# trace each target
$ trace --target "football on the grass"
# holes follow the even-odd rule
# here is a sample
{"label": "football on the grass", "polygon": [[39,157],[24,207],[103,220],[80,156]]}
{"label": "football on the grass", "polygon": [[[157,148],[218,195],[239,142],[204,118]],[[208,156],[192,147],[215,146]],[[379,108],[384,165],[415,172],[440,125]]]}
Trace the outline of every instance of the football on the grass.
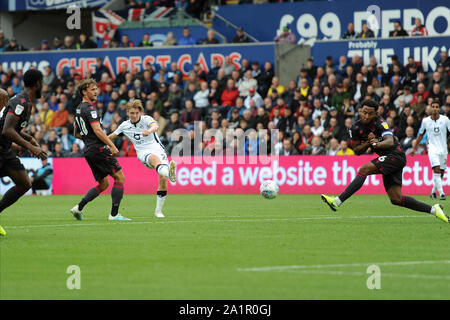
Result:
{"label": "football on the grass", "polygon": [[273,199],[278,195],[279,191],[279,187],[276,182],[275,182],[272,180],[265,180],[260,186],[260,193],[264,198],[269,199]]}

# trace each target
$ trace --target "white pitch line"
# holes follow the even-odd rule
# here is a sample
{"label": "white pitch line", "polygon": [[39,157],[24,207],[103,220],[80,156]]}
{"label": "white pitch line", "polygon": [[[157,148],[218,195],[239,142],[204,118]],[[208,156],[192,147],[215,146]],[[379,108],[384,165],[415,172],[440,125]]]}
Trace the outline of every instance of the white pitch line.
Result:
{"label": "white pitch line", "polygon": [[[286,271],[291,273],[312,274],[318,274],[337,275],[341,275],[346,276],[344,275],[355,276],[367,276],[368,274],[364,272],[356,272],[334,271],[311,270],[290,270]],[[432,279],[441,280],[450,280],[450,276],[429,275],[421,274],[406,274],[386,273],[382,272],[381,277],[387,276],[388,277],[414,278]]]}
{"label": "white pitch line", "polygon": [[45,228],[62,227],[66,227],[93,226],[120,225],[152,224],[181,223],[192,223],[227,222],[256,222],[279,221],[306,220],[333,220],[356,219],[369,219],[385,217],[386,218],[422,218],[427,216],[415,216],[403,215],[401,216],[353,216],[349,217],[341,216],[309,217],[287,218],[277,218],[255,219],[220,219],[184,220],[172,221],[168,220],[153,221],[128,222],[122,223],[111,222],[99,223],[86,223],[82,222],[78,223],[75,222],[71,224],[57,224],[35,225],[20,225],[6,227],[9,229],[34,228]]}
{"label": "white pitch line", "polygon": [[357,267],[373,265],[384,266],[412,265],[429,264],[450,264],[450,260],[433,260],[429,261],[410,261],[388,262],[378,262],[362,263],[340,264],[329,264],[307,265],[301,265],[279,266],[256,267],[252,268],[239,268],[236,270],[245,272],[250,271],[280,271],[300,269],[313,269],[330,268],[353,267]]}

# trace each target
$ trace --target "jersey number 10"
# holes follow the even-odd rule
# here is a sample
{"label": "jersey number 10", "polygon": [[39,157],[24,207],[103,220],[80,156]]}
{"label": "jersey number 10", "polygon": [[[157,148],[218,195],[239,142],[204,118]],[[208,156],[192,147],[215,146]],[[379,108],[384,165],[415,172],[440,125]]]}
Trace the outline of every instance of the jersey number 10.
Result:
{"label": "jersey number 10", "polygon": [[87,129],[85,121],[81,118],[80,117],[76,117],[76,121],[78,125],[78,126],[80,129],[80,134],[83,135],[87,135],[88,133],[88,129]]}

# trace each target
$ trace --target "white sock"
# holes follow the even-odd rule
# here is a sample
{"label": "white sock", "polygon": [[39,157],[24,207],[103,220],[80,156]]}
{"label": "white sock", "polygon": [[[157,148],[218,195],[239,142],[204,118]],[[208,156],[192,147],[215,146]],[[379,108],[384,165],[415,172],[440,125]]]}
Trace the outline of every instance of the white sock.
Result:
{"label": "white sock", "polygon": [[164,164],[159,164],[161,165],[158,165],[157,169],[157,173],[167,178],[168,178],[169,174],[169,169],[168,165]]}
{"label": "white sock", "polygon": [[166,198],[166,196],[163,196],[157,195],[157,200],[156,207],[155,211],[162,211],[163,206]]}
{"label": "white sock", "polygon": [[444,194],[443,191],[441,175],[440,173],[433,173],[433,179],[435,188],[436,188],[440,195]]}
{"label": "white sock", "polygon": [[342,202],[338,196],[336,196],[335,201],[336,199],[336,203],[339,207],[342,203]]}
{"label": "white sock", "polygon": [[436,208],[432,206],[430,213],[434,215],[435,215],[436,211]]}

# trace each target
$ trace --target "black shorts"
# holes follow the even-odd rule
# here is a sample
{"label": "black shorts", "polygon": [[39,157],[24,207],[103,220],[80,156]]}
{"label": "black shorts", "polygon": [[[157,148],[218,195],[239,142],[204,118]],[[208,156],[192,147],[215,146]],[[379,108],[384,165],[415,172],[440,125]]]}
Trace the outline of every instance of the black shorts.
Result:
{"label": "black shorts", "polygon": [[406,164],[406,157],[404,153],[396,152],[392,152],[387,155],[376,158],[371,161],[379,170],[383,177],[383,182],[386,192],[393,185],[402,185],[402,175],[403,169]]}
{"label": "black shorts", "polygon": [[0,177],[2,177],[9,176],[9,172],[10,170],[15,171],[20,171],[24,170],[25,172],[25,169],[23,165],[20,161],[15,152],[11,150],[7,151],[0,151]]}
{"label": "black shorts", "polygon": [[99,181],[109,175],[113,175],[117,171],[121,170],[121,166],[115,157],[113,157],[111,152],[109,148],[105,147],[90,147],[85,153],[85,158],[90,167],[96,181]]}

